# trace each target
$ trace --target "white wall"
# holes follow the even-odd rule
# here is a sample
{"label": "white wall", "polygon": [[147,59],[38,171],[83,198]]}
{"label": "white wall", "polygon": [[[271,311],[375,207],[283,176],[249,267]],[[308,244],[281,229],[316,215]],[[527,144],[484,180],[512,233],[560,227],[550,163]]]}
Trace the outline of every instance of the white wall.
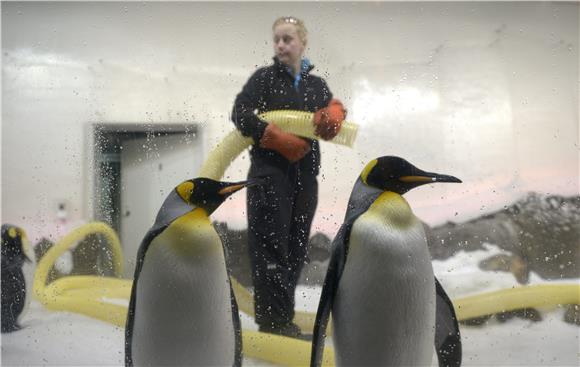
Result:
{"label": "white wall", "polygon": [[[360,125],[359,139],[353,150],[323,142],[322,192],[315,228],[332,234],[337,230],[355,176],[368,160],[384,154],[399,154],[424,169],[457,175],[465,184],[423,188],[407,195],[420,217],[433,224],[446,220],[461,220],[501,206],[529,190],[567,194],[578,193],[578,3],[468,3],[329,3],[254,3],[74,2],[50,3],[2,2],[2,221],[23,225],[34,237],[60,234],[55,227],[57,202],[67,201],[71,224],[92,220],[90,123],[200,123],[206,138],[204,151],[211,149],[233,126],[228,119],[234,97],[256,66],[268,64],[272,55],[270,25],[278,15],[292,14],[303,18],[310,31],[308,55],[317,67],[315,72],[326,77],[335,95],[344,101],[349,111],[348,119]],[[216,213],[216,217],[244,226],[243,212],[243,194]],[[231,180],[245,177],[249,160],[240,158],[226,174]]]}

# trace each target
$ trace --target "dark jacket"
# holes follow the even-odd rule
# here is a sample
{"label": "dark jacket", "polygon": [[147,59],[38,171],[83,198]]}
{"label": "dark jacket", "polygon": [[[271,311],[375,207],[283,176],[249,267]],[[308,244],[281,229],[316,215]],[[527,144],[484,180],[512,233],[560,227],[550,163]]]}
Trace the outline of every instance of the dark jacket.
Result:
{"label": "dark jacket", "polygon": [[[272,150],[261,148],[259,142],[268,123],[258,118],[257,114],[274,110],[294,110],[314,112],[321,108],[326,107],[332,98],[332,94],[324,80],[317,76],[310,74],[313,66],[302,72],[300,81],[297,90],[294,86],[294,78],[286,66],[274,58],[274,64],[258,69],[245,84],[241,92],[237,95],[232,113],[232,120],[242,135],[252,137],[254,142],[250,152],[253,163],[260,163],[284,169],[290,164],[283,156]],[[317,175],[319,171],[320,161],[320,150],[318,140],[306,139],[311,144],[311,151],[299,162],[301,170]]]}

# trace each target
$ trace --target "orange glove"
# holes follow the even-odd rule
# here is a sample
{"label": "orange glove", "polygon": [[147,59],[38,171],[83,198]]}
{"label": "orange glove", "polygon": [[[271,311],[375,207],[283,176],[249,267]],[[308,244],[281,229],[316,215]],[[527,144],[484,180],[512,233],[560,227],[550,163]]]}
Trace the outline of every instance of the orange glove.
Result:
{"label": "orange glove", "polygon": [[291,162],[295,162],[303,158],[310,150],[310,144],[304,140],[292,134],[285,132],[273,123],[269,123],[266,128],[259,144],[263,148],[274,150],[282,155]]}
{"label": "orange glove", "polygon": [[342,124],[346,117],[346,111],[344,108],[342,103],[337,99],[332,99],[327,107],[321,109],[315,112],[313,119],[313,122],[315,126],[315,134],[325,140],[330,140],[336,136],[339,132]]}

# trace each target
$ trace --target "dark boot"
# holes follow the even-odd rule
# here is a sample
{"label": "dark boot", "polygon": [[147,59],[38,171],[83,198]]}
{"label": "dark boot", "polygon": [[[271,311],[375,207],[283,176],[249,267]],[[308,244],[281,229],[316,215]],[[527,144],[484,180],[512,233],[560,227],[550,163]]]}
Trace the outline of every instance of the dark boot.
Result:
{"label": "dark boot", "polygon": [[278,335],[295,338],[301,338],[302,336],[301,330],[299,326],[293,323],[287,323],[289,324],[279,325],[272,324],[264,325],[260,325],[259,330],[261,332],[263,332]]}

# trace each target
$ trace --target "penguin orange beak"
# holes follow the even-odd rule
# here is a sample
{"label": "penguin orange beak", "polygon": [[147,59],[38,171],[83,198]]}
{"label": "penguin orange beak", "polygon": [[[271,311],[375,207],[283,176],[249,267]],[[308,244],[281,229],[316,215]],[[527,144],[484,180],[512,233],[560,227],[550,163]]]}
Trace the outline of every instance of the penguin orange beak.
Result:
{"label": "penguin orange beak", "polygon": [[436,173],[424,172],[424,174],[419,175],[407,176],[403,176],[399,177],[399,181],[406,183],[419,183],[423,184],[440,182],[457,183],[462,183],[462,181],[454,176],[437,174]]}
{"label": "penguin orange beak", "polygon": [[263,178],[254,178],[249,180],[235,183],[233,183],[225,187],[217,192],[221,195],[229,195],[242,189],[246,187],[249,187],[258,185],[262,185],[266,180]]}
{"label": "penguin orange beak", "polygon": [[245,187],[246,187],[246,182],[241,182],[243,183],[238,183],[227,186],[218,191],[218,192],[220,195],[224,195],[233,194],[233,193],[238,191]]}

